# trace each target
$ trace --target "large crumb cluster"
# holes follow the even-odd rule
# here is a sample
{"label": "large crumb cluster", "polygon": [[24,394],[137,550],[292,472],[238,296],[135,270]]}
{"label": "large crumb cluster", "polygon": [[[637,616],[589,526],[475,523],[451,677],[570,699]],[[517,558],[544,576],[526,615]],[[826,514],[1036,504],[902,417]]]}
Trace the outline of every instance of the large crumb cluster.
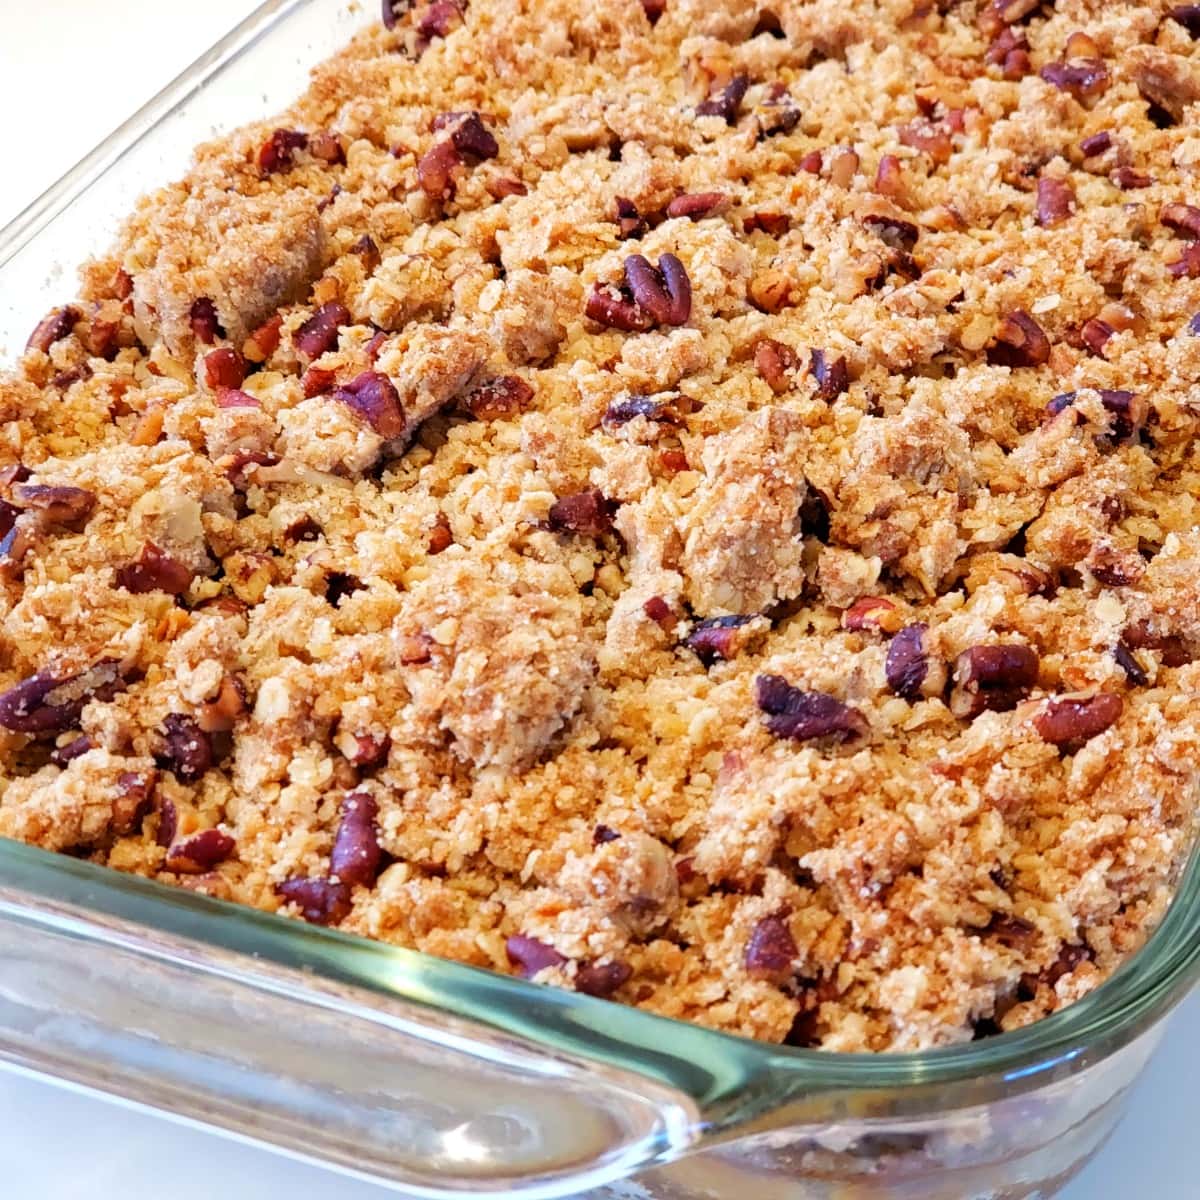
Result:
{"label": "large crumb cluster", "polygon": [[439,0],[395,8],[327,64],[292,110],[201,148],[188,178],[143,200],[110,254],[85,268],[81,299],[49,315],[0,389],[0,834],[237,901],[766,1040],[843,1051],[930,1048],[1025,1024],[1086,994],[1138,947],[1164,910],[1191,838],[1200,755],[1200,325],[1200,7],[1104,0]]}

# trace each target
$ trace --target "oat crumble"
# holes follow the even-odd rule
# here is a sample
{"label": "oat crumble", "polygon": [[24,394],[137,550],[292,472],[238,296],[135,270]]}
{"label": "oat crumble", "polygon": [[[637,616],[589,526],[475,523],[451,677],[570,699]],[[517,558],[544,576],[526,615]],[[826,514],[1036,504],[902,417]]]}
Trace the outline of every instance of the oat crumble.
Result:
{"label": "oat crumble", "polygon": [[1164,910],[1192,835],[1200,757],[1200,109],[1200,6],[1082,0],[421,0],[384,5],[384,18],[324,65],[292,110],[200,148],[189,176],[142,201],[110,253],[84,268],[81,296],[40,323],[14,373],[0,378],[0,834],[248,904],[769,1041],[847,1051],[931,1048],[1024,1025],[1088,993],[1140,944]]}

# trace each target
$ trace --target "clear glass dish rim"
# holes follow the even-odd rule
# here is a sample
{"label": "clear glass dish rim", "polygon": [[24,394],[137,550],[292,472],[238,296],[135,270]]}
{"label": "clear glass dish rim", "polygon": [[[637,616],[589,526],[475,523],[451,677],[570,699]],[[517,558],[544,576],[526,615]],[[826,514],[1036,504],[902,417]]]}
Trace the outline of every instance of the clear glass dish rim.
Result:
{"label": "clear glass dish rim", "polygon": [[[529,982],[208,897],[0,838],[0,884],[39,901],[73,903],[217,950],[247,954],[332,981],[396,997],[515,1035],[544,1050],[605,1059],[613,1064],[661,1078],[689,1092],[713,1119],[711,1127],[745,1122],[744,1092],[749,1085],[767,1089],[772,1102],[838,1091],[913,1092],[976,1080],[1029,1088],[1050,1071],[1113,1054],[1162,1017],[1185,996],[1200,975],[1200,848],[1194,849],[1166,915],[1142,949],[1090,995],[1031,1026],[981,1041],[926,1051],[889,1054],[828,1053],[763,1043]],[[87,191],[164,118],[201,88],[218,81],[223,67],[249,50],[288,14],[317,0],[267,0],[0,231],[0,283],[5,263],[30,243],[71,203],[86,201]],[[764,1111],[763,1097],[749,1107]],[[684,1064],[700,1065],[690,1075]]]}

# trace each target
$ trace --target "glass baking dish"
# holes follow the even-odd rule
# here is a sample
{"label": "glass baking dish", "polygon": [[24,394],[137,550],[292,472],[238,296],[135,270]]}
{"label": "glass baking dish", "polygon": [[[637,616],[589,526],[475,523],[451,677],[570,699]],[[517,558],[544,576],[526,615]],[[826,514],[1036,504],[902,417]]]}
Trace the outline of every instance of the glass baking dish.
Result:
{"label": "glass baking dish", "polygon": [[[968,1045],[925,1053],[882,1056],[826,1054],[756,1043],[246,909],[0,839],[0,1062],[320,1162],[414,1196],[595,1197],[682,1200],[736,1196],[741,1200],[1006,1200],[1054,1194],[1101,1146],[1164,1029],[1164,1019],[1200,971],[1200,865],[1189,865],[1165,919],[1141,952],[1090,997],[1029,1028]],[[40,316],[73,293],[73,268],[108,243],[121,217],[147,188],[183,172],[196,142],[284,106],[302,90],[308,69],[377,15],[339,0],[269,0],[0,234],[0,358],[16,354]]]}

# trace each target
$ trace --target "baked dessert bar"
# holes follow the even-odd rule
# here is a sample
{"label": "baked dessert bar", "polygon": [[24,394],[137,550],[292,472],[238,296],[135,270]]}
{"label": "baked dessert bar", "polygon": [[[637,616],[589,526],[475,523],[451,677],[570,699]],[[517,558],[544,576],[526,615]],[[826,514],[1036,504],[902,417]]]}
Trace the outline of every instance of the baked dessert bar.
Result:
{"label": "baked dessert bar", "polygon": [[84,267],[79,298],[47,315],[0,391],[5,426],[0,454],[0,834],[206,893],[757,1038],[840,1051],[919,1049],[1026,1025],[1092,990],[1141,944],[1167,904],[1192,839],[1200,750],[1200,389],[1199,6],[1069,0],[439,0],[395,5],[329,63],[291,110],[200,148],[188,177],[144,199],[106,254]]}

